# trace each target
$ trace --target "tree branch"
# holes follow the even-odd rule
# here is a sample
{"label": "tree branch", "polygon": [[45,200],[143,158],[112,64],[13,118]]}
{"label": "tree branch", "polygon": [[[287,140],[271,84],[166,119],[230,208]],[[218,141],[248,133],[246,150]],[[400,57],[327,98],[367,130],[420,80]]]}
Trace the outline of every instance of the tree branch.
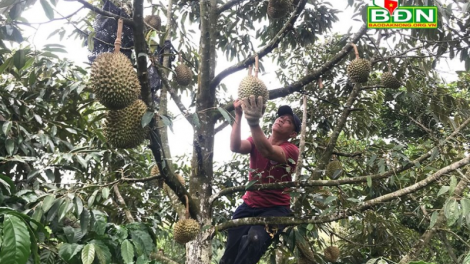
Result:
{"label": "tree branch", "polygon": [[226,3],[218,8],[217,9],[217,14],[219,15],[223,12],[231,8],[237,4],[241,3],[247,0],[231,0]]}
{"label": "tree branch", "polygon": [[120,193],[119,189],[117,184],[113,186],[113,189],[117,199],[119,205],[122,206],[125,213],[127,219],[129,223],[131,223],[135,222],[135,221],[129,209],[128,209],[126,204],[125,201]]}
{"label": "tree branch", "polygon": [[123,19],[124,24],[128,25],[132,27],[135,27],[135,24],[133,20],[126,18],[120,17],[120,16],[107,11],[105,11],[97,7],[96,7],[84,0],[64,0],[67,1],[76,1],[82,4],[84,7],[89,9],[101,15],[108,17],[112,17],[116,19],[116,20],[121,19]]}
{"label": "tree branch", "polygon": [[156,254],[151,254],[151,259],[154,260],[159,261],[165,264],[177,264],[179,263],[165,256],[161,253],[154,253]]}
{"label": "tree branch", "polygon": [[355,214],[366,210],[376,205],[384,203],[409,194],[426,187],[437,180],[445,174],[453,171],[470,163],[470,157],[466,157],[439,170],[425,179],[410,186],[394,192],[366,201],[354,208],[349,208],[341,210],[322,216],[313,216],[308,218],[288,217],[260,217],[244,218],[227,221],[227,222],[217,225],[214,230],[219,231],[234,227],[246,225],[268,225],[279,224],[289,226],[308,223],[317,224],[331,222],[346,218]]}
{"label": "tree branch", "polygon": [[[359,151],[351,153],[347,153],[335,151],[334,151],[331,153],[338,156],[349,157],[354,157],[363,155],[363,152]],[[316,148],[324,150],[327,148],[323,146],[317,146]]]}
{"label": "tree branch", "polygon": [[134,0],[133,3],[134,10],[133,14],[134,24],[134,41],[135,53],[137,64],[137,69],[138,77],[141,87],[141,93],[142,99],[149,107],[153,106],[153,100],[151,95],[149,83],[148,79],[147,66],[147,58],[148,50],[144,35],[145,25],[143,19],[143,0]]}
{"label": "tree branch", "polygon": [[[400,260],[399,264],[405,264],[417,258],[421,252],[429,242],[441,226],[445,225],[446,218],[443,209],[440,210],[437,220],[433,227],[430,227],[420,238],[406,255]],[[455,188],[452,197],[456,199],[460,197],[467,186],[469,181],[466,177],[462,177],[462,178]],[[467,175],[470,175],[468,172]]]}
{"label": "tree branch", "polygon": [[268,44],[255,54],[247,58],[243,61],[224,70],[217,75],[210,83],[210,87],[211,91],[214,91],[221,81],[226,77],[230,75],[247,67],[255,62],[255,57],[258,56],[259,60],[276,48],[280,42],[290,30],[292,30],[295,23],[301,12],[304,8],[307,0],[301,0],[301,1],[296,8],[292,14],[289,19],[283,27],[277,34]]}

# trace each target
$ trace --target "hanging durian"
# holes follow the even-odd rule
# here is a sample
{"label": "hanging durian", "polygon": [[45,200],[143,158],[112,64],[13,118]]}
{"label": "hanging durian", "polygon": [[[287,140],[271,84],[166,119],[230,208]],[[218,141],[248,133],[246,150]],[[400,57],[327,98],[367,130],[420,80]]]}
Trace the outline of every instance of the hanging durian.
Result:
{"label": "hanging durian", "polygon": [[160,31],[161,29],[161,20],[159,16],[157,15],[147,15],[144,19],[144,21],[147,25],[151,27],[155,30]]}
{"label": "hanging durian", "polygon": [[147,105],[140,99],[135,101],[129,106],[120,110],[112,110],[108,112],[106,119],[104,131],[106,138],[111,145],[117,148],[133,148],[138,146],[146,139],[148,132],[148,126],[142,129],[141,120],[147,109]]}
{"label": "hanging durian", "polygon": [[355,52],[356,58],[356,59],[351,62],[347,67],[347,73],[352,82],[357,83],[364,83],[368,81],[368,79],[371,69],[371,65],[369,61],[365,59],[360,58],[358,52],[357,47],[355,44],[351,44],[353,47]]}
{"label": "hanging durian", "polygon": [[307,242],[308,241],[299,242],[301,241],[296,239],[296,245],[298,249],[299,253],[299,259],[297,263],[298,264],[304,264],[311,263],[315,263],[314,253],[313,252],[310,248]]}
{"label": "hanging durian", "polygon": [[381,79],[382,83],[385,87],[393,89],[397,89],[401,87],[401,83],[399,81],[393,74],[390,70],[388,72],[384,72],[381,77]]}
{"label": "hanging durian", "polygon": [[267,10],[268,16],[273,19],[278,19],[283,17],[287,15],[292,9],[293,5],[293,1],[291,0],[269,0]]}
{"label": "hanging durian", "polygon": [[186,198],[186,219],[180,220],[176,223],[173,229],[173,233],[174,239],[177,243],[184,244],[190,241],[194,240],[200,231],[200,227],[198,222],[193,219],[189,218],[189,203],[187,195]]}
{"label": "hanging durian", "polygon": [[338,260],[340,253],[340,251],[338,247],[334,246],[330,246],[324,249],[324,256],[327,261],[331,262],[335,262]]}
{"label": "hanging durian", "polygon": [[[335,156],[334,154],[331,160],[327,165],[326,170],[326,176],[331,179],[335,179],[341,176],[342,172],[342,165],[340,161],[336,158],[336,154]],[[339,171],[340,169],[341,171]],[[336,172],[336,176],[335,174]]]}
{"label": "hanging durian", "polygon": [[267,102],[269,98],[269,93],[265,84],[257,77],[258,75],[258,56],[256,56],[255,59],[255,76],[251,76],[251,65],[249,68],[249,73],[247,77],[246,77],[240,82],[238,90],[238,98],[241,99],[250,97],[250,95],[254,95],[256,99],[259,95],[263,97],[263,103]]}
{"label": "hanging durian", "polygon": [[186,86],[190,84],[192,80],[193,74],[190,68],[183,63],[183,60],[181,54],[179,57],[179,65],[175,67],[175,78],[177,83],[182,86]]}
{"label": "hanging durian", "polygon": [[120,18],[118,24],[117,36],[115,42],[115,48],[114,53],[103,53],[97,56],[91,67],[91,73],[89,83],[97,97],[98,101],[111,110],[119,110],[128,106],[137,99],[141,89],[137,75],[130,60],[123,54],[120,51],[123,22]]}

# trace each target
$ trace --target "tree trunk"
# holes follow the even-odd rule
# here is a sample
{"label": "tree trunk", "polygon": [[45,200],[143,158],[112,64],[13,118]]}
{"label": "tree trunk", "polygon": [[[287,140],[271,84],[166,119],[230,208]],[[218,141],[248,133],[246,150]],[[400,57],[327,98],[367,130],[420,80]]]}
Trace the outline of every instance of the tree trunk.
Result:
{"label": "tree trunk", "polygon": [[[209,1],[200,1],[201,34],[200,45],[200,63],[198,79],[198,90],[196,102],[196,114],[199,120],[199,126],[196,126],[193,141],[192,173],[190,181],[190,191],[191,197],[199,207],[198,221],[202,227],[211,225],[212,215],[211,205],[209,201],[212,193],[213,163],[214,135],[214,122],[212,117],[213,113],[210,110],[214,108],[215,102],[215,90],[210,89],[210,82],[215,70],[215,49],[214,40],[217,23],[211,23],[217,21],[216,4],[216,0]],[[186,248],[186,263],[197,264],[204,264],[211,263],[212,251],[212,241],[209,229],[204,232],[201,232],[194,241],[187,243]]]}

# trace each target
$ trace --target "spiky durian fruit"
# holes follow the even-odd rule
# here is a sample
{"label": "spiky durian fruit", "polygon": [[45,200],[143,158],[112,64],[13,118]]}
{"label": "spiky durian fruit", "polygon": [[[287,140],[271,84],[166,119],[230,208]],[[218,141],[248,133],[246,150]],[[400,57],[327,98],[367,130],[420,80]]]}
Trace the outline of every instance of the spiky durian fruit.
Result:
{"label": "spiky durian fruit", "polygon": [[156,176],[160,174],[160,173],[159,169],[157,165],[154,165],[151,170],[150,175],[151,176]]}
{"label": "spiky durian fruit", "polygon": [[312,250],[310,248],[307,242],[303,241],[305,242],[296,241],[296,244],[298,248],[299,252],[299,257],[298,264],[301,264],[314,263],[314,254]]}
{"label": "spiky durian fruit", "polygon": [[181,244],[184,244],[192,240],[196,237],[200,230],[200,227],[196,220],[190,219],[185,219],[179,221],[175,224],[173,232],[174,238],[175,241]]}
{"label": "spiky durian fruit", "polygon": [[129,59],[123,53],[117,52],[119,53],[103,53],[97,56],[91,68],[90,84],[99,102],[111,110],[119,110],[128,106],[137,99],[140,92],[140,84],[136,73]]}
{"label": "spiky durian fruit", "polygon": [[175,76],[176,82],[182,86],[186,86],[191,83],[193,75],[193,74],[190,68],[184,64],[182,63],[180,63],[177,67],[176,65],[175,71],[176,75]]}
{"label": "spiky durian fruit", "polygon": [[326,176],[332,179],[335,178],[339,177],[342,173],[342,172],[337,175],[334,177],[336,175],[334,175],[337,170],[342,170],[342,165],[340,161],[335,159],[335,160],[329,162],[326,168]]}
{"label": "spiky durian fruit", "polygon": [[371,66],[369,61],[365,59],[359,58],[357,58],[351,62],[347,67],[347,72],[349,77],[353,82],[358,83],[363,83],[367,82],[371,70]]}
{"label": "spiky durian fruit", "polygon": [[265,84],[255,76],[248,76],[243,79],[239,85],[238,92],[238,98],[240,99],[249,97],[250,95],[254,95],[256,99],[259,95],[263,97],[263,103],[267,102],[269,98],[269,93]]}
{"label": "spiky durian fruit", "polygon": [[384,86],[388,88],[397,89],[401,87],[401,84],[395,76],[390,72],[384,72],[382,75],[381,79]]}
{"label": "spiky durian fruit", "polygon": [[340,254],[340,251],[338,247],[334,246],[330,246],[324,249],[324,256],[327,261],[331,262],[335,262],[337,261]]}
{"label": "spiky durian fruit", "polygon": [[159,16],[157,15],[148,15],[144,18],[144,22],[151,27],[156,30],[160,31],[161,27],[161,20]]}
{"label": "spiky durian fruit", "polygon": [[120,148],[134,148],[141,144],[147,136],[148,132],[148,127],[142,129],[141,120],[147,109],[146,104],[141,100],[136,100],[129,106],[120,110],[112,110],[108,112],[106,119],[104,132],[109,143],[115,147]]}
{"label": "spiky durian fruit", "polygon": [[267,12],[269,17],[273,19],[278,19],[283,17],[287,15],[291,10],[293,6],[293,1],[291,0],[269,0]]}

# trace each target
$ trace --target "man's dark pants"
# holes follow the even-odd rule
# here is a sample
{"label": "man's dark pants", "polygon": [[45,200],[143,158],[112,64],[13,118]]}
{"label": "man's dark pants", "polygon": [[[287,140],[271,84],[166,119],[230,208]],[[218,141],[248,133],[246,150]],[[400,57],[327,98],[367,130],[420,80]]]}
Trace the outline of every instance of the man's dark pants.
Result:
{"label": "man's dark pants", "polygon": [[[272,241],[270,236],[262,225],[258,225],[254,226],[242,226],[229,229],[225,253],[218,264],[256,264],[264,254]],[[236,219],[248,217],[288,216],[292,212],[287,206],[278,206],[266,208],[252,208],[244,203],[238,207],[234,213],[232,219]],[[278,226],[278,234],[283,228],[283,226]]]}

